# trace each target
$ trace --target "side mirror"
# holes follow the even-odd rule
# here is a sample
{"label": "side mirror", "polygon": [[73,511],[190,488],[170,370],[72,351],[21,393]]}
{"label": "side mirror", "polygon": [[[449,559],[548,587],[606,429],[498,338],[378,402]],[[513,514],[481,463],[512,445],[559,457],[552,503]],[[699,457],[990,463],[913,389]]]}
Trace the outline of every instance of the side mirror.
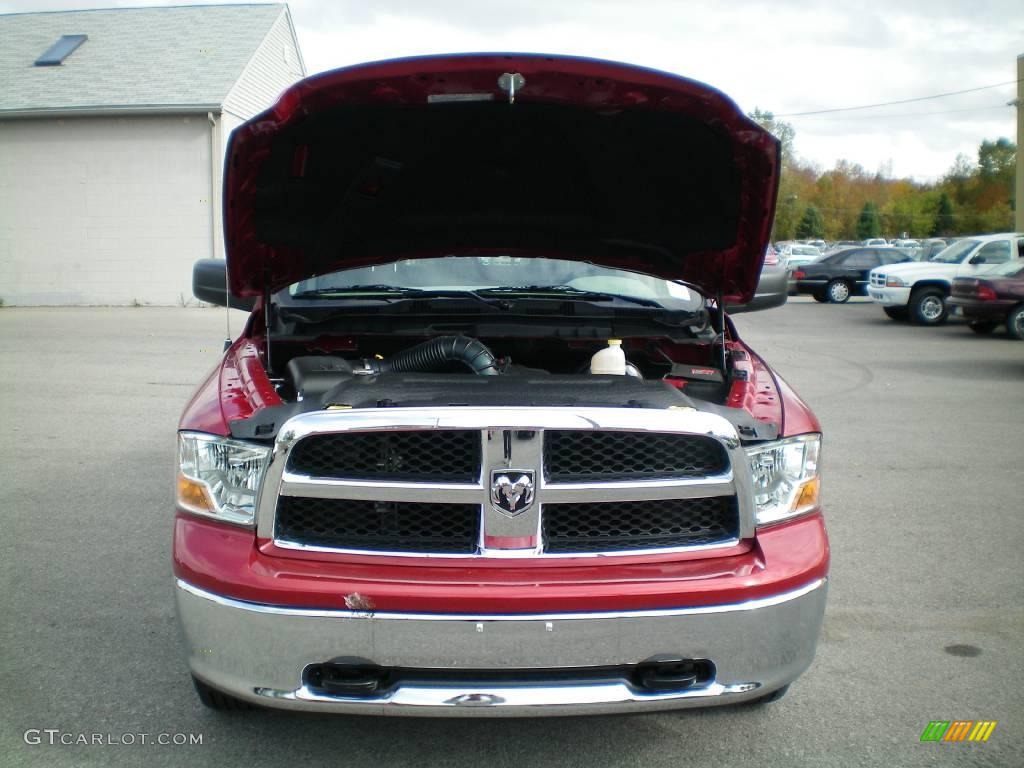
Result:
{"label": "side mirror", "polygon": [[975,255],[970,259],[969,264],[976,265],[983,264],[986,262],[986,258],[981,255]]}
{"label": "side mirror", "polygon": [[253,297],[240,297],[227,294],[227,282],[226,261],[218,259],[199,259],[193,266],[192,290],[195,297],[201,301],[220,306],[228,305],[232,308],[247,311],[252,311],[255,301]]}

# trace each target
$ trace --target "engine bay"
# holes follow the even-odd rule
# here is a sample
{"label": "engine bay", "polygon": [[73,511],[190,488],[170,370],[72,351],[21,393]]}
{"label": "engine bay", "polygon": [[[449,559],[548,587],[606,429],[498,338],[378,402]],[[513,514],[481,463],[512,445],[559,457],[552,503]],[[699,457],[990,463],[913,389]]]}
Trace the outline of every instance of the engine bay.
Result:
{"label": "engine bay", "polygon": [[727,354],[725,370],[709,361],[721,358],[721,346],[711,342],[676,344],[654,339],[567,340],[547,338],[477,338],[461,335],[440,336],[425,340],[384,335],[313,343],[276,339],[271,380],[284,405],[267,408],[248,419],[231,424],[234,437],[271,438],[288,417],[309,411],[413,407],[600,407],[657,409],[684,408],[716,412],[729,419],[745,439],[771,439],[778,431],[778,425],[755,419],[746,409],[726,406],[733,381],[747,381],[750,366],[744,365],[746,352]]}

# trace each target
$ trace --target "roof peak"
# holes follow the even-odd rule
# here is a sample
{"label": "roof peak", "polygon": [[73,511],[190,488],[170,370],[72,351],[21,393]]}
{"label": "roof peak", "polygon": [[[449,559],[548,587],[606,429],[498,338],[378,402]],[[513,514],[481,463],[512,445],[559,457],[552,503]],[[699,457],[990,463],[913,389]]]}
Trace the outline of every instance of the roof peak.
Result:
{"label": "roof peak", "polygon": [[201,8],[235,8],[287,6],[287,2],[249,2],[245,3],[184,3],[173,5],[119,6],[92,8],[54,10],[38,11],[23,11],[7,13],[0,12],[0,17],[19,16],[33,16],[79,14],[116,11],[148,11]]}

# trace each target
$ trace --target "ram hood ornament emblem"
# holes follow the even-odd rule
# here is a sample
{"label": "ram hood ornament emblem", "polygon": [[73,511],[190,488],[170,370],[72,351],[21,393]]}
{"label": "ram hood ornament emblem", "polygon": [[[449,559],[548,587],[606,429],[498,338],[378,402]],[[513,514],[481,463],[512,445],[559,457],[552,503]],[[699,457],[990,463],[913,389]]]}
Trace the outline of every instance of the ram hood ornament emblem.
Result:
{"label": "ram hood ornament emblem", "polygon": [[534,502],[534,475],[533,471],[511,470],[496,470],[491,472],[491,502],[501,512],[509,516],[516,516],[523,512]]}

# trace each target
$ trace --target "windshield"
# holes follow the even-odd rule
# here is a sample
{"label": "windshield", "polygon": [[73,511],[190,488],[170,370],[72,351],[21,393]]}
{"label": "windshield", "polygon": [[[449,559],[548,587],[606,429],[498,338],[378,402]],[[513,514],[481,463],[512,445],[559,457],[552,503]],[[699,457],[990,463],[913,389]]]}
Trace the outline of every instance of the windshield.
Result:
{"label": "windshield", "polygon": [[508,291],[543,292],[547,290],[571,296],[574,292],[599,294],[643,300],[674,310],[695,310],[703,307],[703,297],[694,290],[680,284],[625,270],[618,270],[570,260],[501,256],[446,257],[396,261],[388,264],[339,271],[304,280],[289,286],[288,293],[295,300],[367,297],[417,291],[471,292]]}
{"label": "windshield", "polygon": [[953,244],[931,257],[930,261],[934,262],[951,264],[956,263],[961,263],[970,252],[979,245],[980,241],[974,240],[963,240]]}

